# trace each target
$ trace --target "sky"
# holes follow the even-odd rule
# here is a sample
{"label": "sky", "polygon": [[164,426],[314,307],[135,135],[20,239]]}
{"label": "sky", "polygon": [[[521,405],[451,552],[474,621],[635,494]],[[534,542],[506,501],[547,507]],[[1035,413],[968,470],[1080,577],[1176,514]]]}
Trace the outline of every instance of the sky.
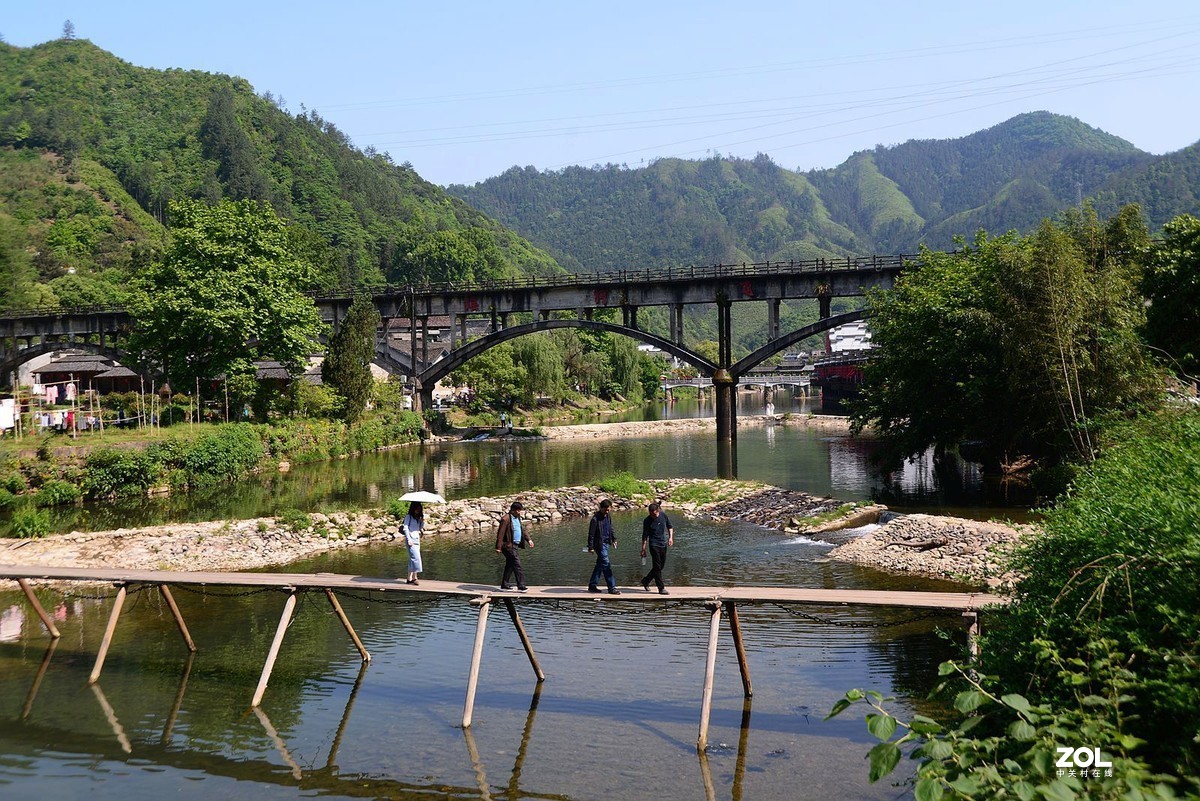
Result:
{"label": "sky", "polygon": [[60,37],[69,18],[77,35],[139,67],[192,69],[239,76],[283,101],[291,113],[314,109],[362,148],[375,147],[438,185],[477,183],[517,165],[553,171],[571,165],[622,164],[634,169],[659,158],[753,157],[763,152],[784,168],[803,170],[834,167],[856,151],[918,139],[956,138],[984,129],[1024,112],[1044,110],[1075,117],[1152,153],[1174,152],[1200,139],[1200,7],[1191,0],[1149,0],[1135,4],[1113,0],[1007,0],[1003,3],[915,2],[708,2],[598,2],[343,0],[335,3],[207,0],[202,3],[30,1],[0,8],[0,36],[23,48]]}

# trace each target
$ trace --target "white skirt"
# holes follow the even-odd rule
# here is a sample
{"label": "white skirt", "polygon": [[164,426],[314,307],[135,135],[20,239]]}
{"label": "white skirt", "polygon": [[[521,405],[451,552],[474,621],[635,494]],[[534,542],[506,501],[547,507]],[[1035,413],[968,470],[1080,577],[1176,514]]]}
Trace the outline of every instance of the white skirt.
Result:
{"label": "white skirt", "polygon": [[421,555],[420,544],[409,546],[409,554],[408,571],[411,573],[417,573],[422,572],[423,568]]}

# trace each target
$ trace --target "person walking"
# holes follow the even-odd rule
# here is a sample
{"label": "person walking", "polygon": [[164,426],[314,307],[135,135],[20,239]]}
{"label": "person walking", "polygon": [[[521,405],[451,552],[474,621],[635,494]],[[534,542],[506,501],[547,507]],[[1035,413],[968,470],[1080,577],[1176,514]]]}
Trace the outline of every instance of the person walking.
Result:
{"label": "person walking", "polygon": [[596,553],[596,562],[589,581],[588,590],[593,593],[599,593],[598,582],[602,574],[606,581],[608,594],[620,594],[615,582],[609,556],[609,548],[617,548],[617,539],[614,532],[610,515],[611,500],[605,499],[600,501],[598,510],[594,513],[589,522],[588,541],[588,553]]}
{"label": "person walking", "polygon": [[412,502],[407,513],[402,522],[401,529],[409,554],[407,585],[419,585],[418,576],[423,570],[421,551],[421,539],[424,523],[422,502]]}
{"label": "person walking", "polygon": [[496,551],[503,555],[505,562],[500,587],[501,591],[514,589],[509,583],[510,576],[515,578],[517,585],[515,590],[519,592],[527,591],[522,567],[519,558],[518,549],[534,546],[533,540],[523,531],[521,517],[523,506],[520,501],[514,501],[510,506],[510,511],[502,516],[499,523],[496,542]]}
{"label": "person walking", "polygon": [[662,573],[665,564],[668,547],[673,546],[673,528],[668,518],[661,510],[661,504],[656,501],[648,505],[648,514],[643,523],[641,550],[641,557],[646,557],[648,547],[652,558],[652,571],[641,580],[642,587],[648,592],[650,581],[654,581],[660,594],[669,594],[665,588]]}

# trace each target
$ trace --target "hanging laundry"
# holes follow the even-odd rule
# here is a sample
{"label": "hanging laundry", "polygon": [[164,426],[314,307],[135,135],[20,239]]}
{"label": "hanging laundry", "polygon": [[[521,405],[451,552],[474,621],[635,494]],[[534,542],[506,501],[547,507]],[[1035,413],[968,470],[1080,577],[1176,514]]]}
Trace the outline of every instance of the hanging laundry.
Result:
{"label": "hanging laundry", "polygon": [[69,403],[75,400],[77,393],[75,382],[70,382],[66,384],[65,393],[66,401]]}
{"label": "hanging laundry", "polygon": [[0,429],[5,431],[15,428],[15,400],[10,397],[5,399],[0,399]]}

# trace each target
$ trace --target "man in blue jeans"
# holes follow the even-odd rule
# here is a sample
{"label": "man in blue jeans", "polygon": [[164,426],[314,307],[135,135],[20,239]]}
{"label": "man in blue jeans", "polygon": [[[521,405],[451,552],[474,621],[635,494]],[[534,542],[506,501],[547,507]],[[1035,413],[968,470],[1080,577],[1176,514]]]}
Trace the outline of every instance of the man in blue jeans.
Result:
{"label": "man in blue jeans", "polygon": [[609,547],[615,548],[617,543],[609,513],[611,502],[607,499],[600,501],[599,508],[590,519],[588,537],[588,553],[596,553],[596,563],[589,582],[588,591],[594,593],[599,593],[598,582],[602,574],[606,581],[609,594],[621,594],[615,584],[609,557]]}

